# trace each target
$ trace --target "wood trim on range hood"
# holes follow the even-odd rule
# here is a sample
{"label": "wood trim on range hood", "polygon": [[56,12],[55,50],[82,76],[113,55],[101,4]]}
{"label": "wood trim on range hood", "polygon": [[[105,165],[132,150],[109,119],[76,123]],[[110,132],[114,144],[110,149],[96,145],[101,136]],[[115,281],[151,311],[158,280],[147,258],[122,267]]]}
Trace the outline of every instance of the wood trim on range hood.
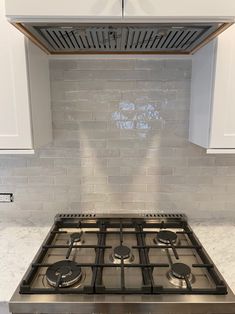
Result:
{"label": "wood trim on range hood", "polygon": [[212,23],[130,23],[67,23],[63,24],[53,23],[18,23],[11,23],[27,37],[47,54],[54,55],[99,54],[134,54],[189,55],[194,53],[232,25],[233,23],[224,22]]}

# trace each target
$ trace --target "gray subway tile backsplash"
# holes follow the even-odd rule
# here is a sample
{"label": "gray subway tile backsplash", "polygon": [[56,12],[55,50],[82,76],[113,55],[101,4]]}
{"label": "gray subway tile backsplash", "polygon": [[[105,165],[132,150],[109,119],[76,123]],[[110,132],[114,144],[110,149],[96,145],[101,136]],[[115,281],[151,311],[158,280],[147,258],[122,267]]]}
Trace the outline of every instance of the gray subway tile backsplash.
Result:
{"label": "gray subway tile backsplash", "polygon": [[52,216],[57,212],[70,211],[85,211],[115,213],[156,211],[185,212],[189,217],[234,216],[235,204],[235,156],[207,156],[205,150],[188,142],[188,125],[190,94],[191,63],[189,59],[168,60],[140,58],[135,59],[93,60],[52,60],[50,64],[52,101],[52,111],[54,138],[53,143],[37,151],[34,156],[0,156],[0,192],[14,192],[15,199],[13,204],[0,204],[0,210],[6,210],[16,213],[30,212]]}

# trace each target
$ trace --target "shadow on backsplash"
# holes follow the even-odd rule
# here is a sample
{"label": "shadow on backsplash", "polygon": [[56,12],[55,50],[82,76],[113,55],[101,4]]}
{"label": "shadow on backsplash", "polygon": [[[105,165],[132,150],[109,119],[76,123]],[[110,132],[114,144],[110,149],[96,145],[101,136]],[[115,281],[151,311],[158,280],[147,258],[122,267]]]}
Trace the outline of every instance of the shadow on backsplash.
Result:
{"label": "shadow on backsplash", "polygon": [[155,211],[184,212],[190,217],[207,218],[221,216],[234,217],[235,199],[234,193],[235,183],[235,157],[206,155],[205,150],[188,142],[188,120],[189,112],[191,64],[190,60],[137,59],[127,60],[57,60],[51,61],[51,75],[52,109],[54,140],[52,144],[38,151],[36,155],[31,157],[7,156],[0,156],[1,186],[2,191],[13,191],[16,203],[8,205],[14,211],[19,210],[26,215],[31,212],[53,217],[55,213],[67,211],[78,212],[86,211],[99,212],[151,212]]}

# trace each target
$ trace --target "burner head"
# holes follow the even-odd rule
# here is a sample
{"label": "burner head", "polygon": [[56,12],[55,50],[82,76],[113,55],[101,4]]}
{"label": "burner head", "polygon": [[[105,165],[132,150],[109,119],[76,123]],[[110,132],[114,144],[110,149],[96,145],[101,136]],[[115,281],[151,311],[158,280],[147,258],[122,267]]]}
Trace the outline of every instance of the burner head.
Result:
{"label": "burner head", "polygon": [[[84,242],[82,238],[83,233],[81,232],[74,232],[76,233],[71,233],[69,237],[69,240],[67,242],[70,246],[71,244],[75,245],[79,245],[83,243],[81,242]],[[74,248],[73,251],[77,249],[75,248]]]}
{"label": "burner head", "polygon": [[129,247],[125,246],[121,246],[123,245],[119,246],[118,246],[114,248],[114,256],[119,259],[126,259],[130,257],[130,255],[131,251]]}
{"label": "burner head", "polygon": [[129,264],[133,262],[134,260],[134,256],[132,253],[130,248],[126,246],[122,245],[115,247],[112,253],[111,255],[110,253],[110,259],[113,263],[117,264],[121,264],[122,262],[125,264]]}
{"label": "burner head", "polygon": [[82,275],[81,268],[75,262],[68,260],[63,260],[58,262],[57,262],[47,268],[46,274],[46,278],[48,282],[51,286],[56,287],[57,281],[59,276],[61,275],[61,281],[59,285],[59,287],[68,287],[76,283],[81,279]]}
{"label": "burner head", "polygon": [[162,230],[158,232],[156,238],[157,242],[160,242],[166,244],[166,245],[172,243],[170,242],[175,243],[176,243],[177,239],[177,234],[174,232],[167,230]]}
{"label": "burner head", "polygon": [[71,243],[72,242],[80,242],[81,241],[82,233],[83,232],[75,232],[77,233],[72,233],[70,236]]}
{"label": "burner head", "polygon": [[187,286],[185,279],[186,277],[190,283],[191,283],[195,282],[195,278],[191,271],[190,267],[183,263],[174,263],[173,265],[172,263],[171,269],[167,274],[167,276],[170,282],[175,286],[182,288],[186,288]]}
{"label": "burner head", "polygon": [[191,271],[190,267],[185,264],[181,263],[174,263],[171,268],[172,273],[176,278],[183,279],[186,277],[189,277],[190,273],[191,275]]}

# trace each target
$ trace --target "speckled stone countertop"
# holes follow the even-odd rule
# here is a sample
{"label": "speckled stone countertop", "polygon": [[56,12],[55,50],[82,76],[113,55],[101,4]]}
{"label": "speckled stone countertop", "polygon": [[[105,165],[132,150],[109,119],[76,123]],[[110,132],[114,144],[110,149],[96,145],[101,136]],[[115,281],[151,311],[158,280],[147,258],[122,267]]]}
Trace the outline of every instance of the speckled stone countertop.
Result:
{"label": "speckled stone countertop", "polygon": [[[8,302],[17,286],[22,278],[30,263],[48,232],[53,222],[51,218],[46,218],[39,220],[34,218],[0,218],[0,251],[1,255],[0,264],[0,303]],[[189,219],[189,222],[195,233],[203,245],[221,273],[235,294],[235,221],[222,221],[210,220],[199,221]]]}

